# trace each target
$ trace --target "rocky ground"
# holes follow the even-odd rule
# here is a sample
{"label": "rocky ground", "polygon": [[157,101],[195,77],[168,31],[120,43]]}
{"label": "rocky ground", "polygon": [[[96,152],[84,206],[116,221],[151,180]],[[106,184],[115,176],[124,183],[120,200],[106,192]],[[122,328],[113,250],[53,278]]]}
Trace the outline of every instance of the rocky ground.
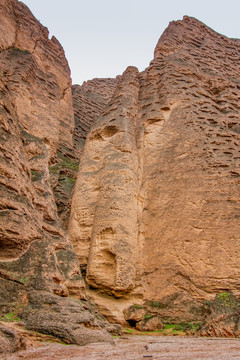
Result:
{"label": "rocky ground", "polygon": [[36,347],[10,355],[3,357],[4,360],[30,359],[41,360],[49,360],[72,359],[76,360],[85,359],[89,360],[116,359],[134,360],[145,359],[160,359],[169,360],[173,359],[184,360],[196,359],[200,360],[211,359],[223,360],[228,359],[240,359],[240,340],[236,339],[180,337],[162,336],[134,336],[133,335],[116,338],[115,345],[104,343],[93,344],[82,347],[71,345],[66,345],[54,343],[50,344],[44,344],[40,347]]}

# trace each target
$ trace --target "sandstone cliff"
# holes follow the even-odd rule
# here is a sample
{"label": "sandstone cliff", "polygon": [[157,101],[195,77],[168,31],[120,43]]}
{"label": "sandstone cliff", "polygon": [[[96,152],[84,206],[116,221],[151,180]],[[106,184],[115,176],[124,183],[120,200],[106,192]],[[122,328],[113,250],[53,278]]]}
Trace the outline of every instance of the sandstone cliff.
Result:
{"label": "sandstone cliff", "polygon": [[108,316],[123,321],[122,309],[131,304],[145,305],[149,311],[168,321],[201,321],[204,316],[203,300],[212,300],[217,293],[231,290],[235,295],[240,296],[239,280],[240,268],[238,264],[240,224],[239,220],[240,132],[239,114],[240,84],[240,41],[218,34],[194,18],[185,17],[182,21],[172,22],[161,37],[156,47],[154,58],[149,67],[142,73],[131,67],[126,70],[119,82],[113,98],[88,135],[80,167],[74,195],[69,229],[70,237],[82,265],[86,270],[86,281],[89,286],[89,293]]}
{"label": "sandstone cliff", "polygon": [[48,30],[39,23],[24,4],[15,0],[0,0],[0,78],[1,146],[0,181],[1,185],[0,216],[0,305],[1,315],[12,313],[25,319],[28,328],[53,334],[67,341],[81,344],[105,339],[111,342],[111,338],[103,328],[107,326],[106,321],[100,317],[85,295],[85,285],[80,272],[79,263],[65,228],[67,224],[72,189],[75,181],[79,160],[75,151],[73,136],[75,127],[72,101],[70,71],[62,47],[55,38],[48,39]]}
{"label": "sandstone cliff", "polygon": [[[239,335],[240,331],[238,310],[239,286],[239,233],[240,125],[239,121],[240,77],[240,41],[216,33],[194,18],[184,17],[183,21],[171,22],[156,46],[154,58],[146,70],[139,73],[135,67],[128,67],[123,74],[115,79],[96,79],[71,87],[70,71],[62,47],[55,38],[48,39],[48,30],[37,21],[26,6],[16,0],[0,0],[0,108],[1,130],[0,157],[0,305],[1,319],[10,313],[21,317],[28,328],[57,336],[66,341],[80,344],[111,339],[107,332],[118,331],[100,316],[88,296],[95,301],[100,311],[112,321],[136,323],[138,328],[149,329],[150,323],[162,327],[164,322],[203,322],[207,313],[210,319],[202,330],[202,335],[223,334]],[[222,329],[222,314],[228,308],[226,319],[237,330]],[[2,326],[0,337],[7,331]],[[206,305],[217,296],[211,306]],[[212,328],[217,324],[218,330]]]}

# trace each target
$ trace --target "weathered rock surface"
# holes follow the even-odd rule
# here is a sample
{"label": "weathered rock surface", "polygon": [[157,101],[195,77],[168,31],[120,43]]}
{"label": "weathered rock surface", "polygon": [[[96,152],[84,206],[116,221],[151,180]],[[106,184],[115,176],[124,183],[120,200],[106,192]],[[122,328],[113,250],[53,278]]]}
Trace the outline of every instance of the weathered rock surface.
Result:
{"label": "weathered rock surface", "polygon": [[[49,334],[59,338],[68,343],[74,343],[80,345],[84,345],[93,342],[101,342],[108,341],[113,343],[113,339],[109,333],[104,328],[107,324],[101,316],[96,313],[95,314],[93,309],[90,310],[88,303],[80,302],[71,298],[63,298],[47,293],[40,292],[29,295],[30,300],[29,309],[24,310],[22,316],[26,321],[26,329],[38,331],[42,333]],[[48,311],[50,307],[52,311]],[[114,327],[111,332],[114,332]]]}
{"label": "weathered rock surface", "polygon": [[175,316],[178,321],[204,319],[203,300],[213,299],[217,293],[230,289],[236,296],[240,296],[239,279],[239,245],[240,224],[239,220],[240,200],[239,196],[240,126],[239,120],[240,78],[240,41],[218,34],[194,18],[184,17],[183,21],[171,22],[156,46],[154,59],[146,70],[140,74],[134,67],[128,68],[119,81],[114,95],[107,108],[90,130],[86,142],[73,198],[69,231],[70,237],[82,265],[86,270],[86,282],[98,298],[112,295],[112,304],[125,302],[127,307],[132,303],[164,304],[166,299],[171,299],[170,306],[154,306],[153,312],[169,320]]}
{"label": "weathered rock surface", "polygon": [[128,308],[124,310],[124,316],[126,320],[127,321],[131,324],[133,324],[133,325],[142,320],[143,320],[146,313],[146,309],[141,306],[135,305],[133,305]]}
{"label": "weathered rock surface", "polygon": [[118,82],[118,78],[114,79],[110,78],[108,79],[95,79],[84,82],[82,86],[78,85],[73,85],[72,88],[73,105],[74,111],[75,123],[74,134],[73,139],[75,148],[75,152],[79,157],[82,153],[85,142],[86,137],[91,127],[96,121],[110,101],[115,91]]}
{"label": "weathered rock surface", "polygon": [[87,264],[87,282],[94,287],[107,289],[116,295],[132,290],[135,284],[136,270],[137,241],[138,227],[137,223],[138,217],[137,199],[138,187],[138,161],[136,164],[136,146],[134,146],[135,126],[137,111],[137,102],[139,89],[138,72],[136,68],[128,68],[120,80],[119,86],[107,110],[93,127],[88,137],[80,167],[80,174],[78,178],[72,206],[72,216],[69,228],[71,239],[79,256],[82,265]]}
{"label": "weathered rock surface", "polygon": [[[15,0],[0,0],[0,118],[0,158],[0,310],[1,314],[12,313],[27,317],[30,328],[37,328],[38,318],[34,311],[37,305],[38,316],[47,317],[41,328],[52,334],[54,326],[60,328],[68,334],[68,341],[82,344],[87,342],[109,340],[110,336],[102,328],[108,325],[102,317],[97,320],[98,326],[96,331],[95,317],[85,295],[85,285],[80,272],[79,262],[65,229],[68,223],[71,195],[78,167],[79,160],[74,149],[73,136],[75,125],[72,101],[70,71],[62,47],[55,38],[48,39],[48,30],[39,23],[24,4]],[[47,304],[38,301],[41,293],[51,294],[51,301]],[[78,305],[72,305],[69,296],[75,296],[79,301]],[[74,318],[74,327],[68,324]],[[53,307],[57,301],[58,311]],[[85,315],[85,321],[81,316],[82,311]],[[64,328],[65,321],[69,322]],[[65,309],[66,314],[60,310]],[[88,307],[83,311],[84,306]],[[65,335],[61,337],[67,339]]]}
{"label": "weathered rock surface", "polygon": [[[213,300],[216,294],[230,290],[234,296],[240,297],[239,277],[240,273],[239,261],[240,159],[240,41],[216,33],[194,18],[184,17],[183,21],[171,22],[156,46],[154,58],[147,69],[141,73],[134,67],[128,67],[123,74],[115,79],[96,79],[71,87],[70,71],[62,47],[55,38],[48,39],[48,30],[39,23],[24,4],[15,0],[0,0],[0,139],[0,310],[3,315],[12,312],[24,319],[28,328],[57,336],[65,341],[80,344],[111,339],[107,332],[118,332],[119,328],[110,325],[99,315],[85,293],[95,300],[101,311],[113,321],[134,321],[143,329],[163,326],[161,321],[189,322],[202,321],[209,315],[203,300]],[[202,334],[239,336],[239,314],[237,309],[229,313],[223,309],[216,314],[215,307],[202,330]],[[132,304],[143,305],[141,316],[128,311]],[[3,347],[16,349],[14,337],[11,346],[3,340]]]}
{"label": "weathered rock surface", "polygon": [[131,327],[136,327],[137,330],[144,331],[153,331],[162,329],[164,326],[162,320],[157,316],[147,314],[147,309],[144,307],[137,305],[133,305],[128,308],[124,310],[124,315],[125,319]]}
{"label": "weathered rock surface", "polygon": [[[181,291],[186,292],[196,299],[212,298],[215,294],[224,289],[230,289],[239,296],[239,285],[238,281],[240,269],[238,265],[240,224],[239,219],[239,124],[239,104],[240,90],[239,86],[240,48],[240,41],[229,39],[213,31],[194,19],[186,17],[183,21],[173,22],[160,39],[155,51],[155,59],[150,67],[144,74],[144,83],[149,83],[149,92],[158,98],[154,101],[144,98],[145,91],[142,92],[145,104],[150,102],[153,112],[160,111],[154,118],[154,122],[147,127],[144,145],[143,185],[144,199],[142,227],[144,233],[143,252],[144,293],[150,298],[158,298]],[[142,109],[145,121],[149,121],[149,110]]]}
{"label": "weathered rock surface", "polygon": [[208,303],[208,314],[204,324],[199,331],[200,336],[230,337],[240,337],[240,303],[234,295],[230,292],[225,292],[217,294],[213,301]]}
{"label": "weathered rock surface", "polygon": [[148,317],[136,323],[136,329],[142,331],[155,331],[163,329],[164,325],[161,319],[157,316],[151,316],[153,317]]}
{"label": "weathered rock surface", "polygon": [[18,333],[11,328],[2,324],[0,324],[0,354],[6,353],[10,353],[15,352],[20,350],[24,350],[26,349],[24,341],[18,334]]}

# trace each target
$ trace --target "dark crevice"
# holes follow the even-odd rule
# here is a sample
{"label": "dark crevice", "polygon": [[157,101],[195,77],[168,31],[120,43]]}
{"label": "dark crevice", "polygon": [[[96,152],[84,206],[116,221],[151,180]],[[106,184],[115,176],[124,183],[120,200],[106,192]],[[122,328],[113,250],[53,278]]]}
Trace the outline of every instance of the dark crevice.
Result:
{"label": "dark crevice", "polygon": [[14,282],[19,284],[24,285],[24,283],[20,281],[10,278],[9,276],[5,274],[1,271],[0,272],[0,278],[6,280]]}

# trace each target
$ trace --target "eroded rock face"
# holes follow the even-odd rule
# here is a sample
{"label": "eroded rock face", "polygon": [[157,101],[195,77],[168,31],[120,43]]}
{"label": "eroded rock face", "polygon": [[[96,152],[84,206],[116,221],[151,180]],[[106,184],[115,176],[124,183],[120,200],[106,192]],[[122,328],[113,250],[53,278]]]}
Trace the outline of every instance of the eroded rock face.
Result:
{"label": "eroded rock face", "polygon": [[[48,39],[48,30],[39,23],[24,4],[15,0],[0,0],[0,7],[0,112],[1,116],[0,213],[0,311],[6,314],[11,311],[25,319],[28,328],[58,336],[65,341],[81,344],[94,341],[112,340],[106,333],[120,330],[108,325],[87,299],[85,285],[90,296],[95,299],[100,309],[113,321],[126,322],[126,312],[132,304],[143,307],[139,325],[142,329],[162,327],[162,322],[202,321],[206,314],[205,300],[212,300],[217,293],[228,290],[239,297],[239,177],[239,158],[240,41],[226,38],[210,29],[195,19],[187,17],[169,25],[156,46],[154,59],[146,70],[140,73],[135,67],[128,67],[122,76],[112,79],[96,79],[71,87],[70,72],[62,47],[55,38]],[[225,318],[211,318],[203,330],[207,334],[239,334],[229,330],[238,327],[239,315],[237,310]],[[77,178],[73,200],[71,195]],[[224,330],[227,321],[229,325],[228,330]]]}
{"label": "eroded rock face", "polygon": [[126,301],[126,305],[150,301],[161,304],[161,300],[172,298],[172,308],[159,308],[159,312],[165,319],[172,318],[176,307],[179,321],[189,318],[204,319],[203,299],[213,299],[215,294],[225,289],[230,289],[239,297],[239,236],[240,232],[239,211],[239,185],[240,135],[239,110],[240,88],[240,41],[219,35],[194,18],[184,17],[183,21],[171,22],[156,46],[154,59],[146,70],[140,74],[135,68],[128,68],[120,80],[113,98],[105,111],[92,128],[87,138],[74,195],[69,229],[70,237],[82,265],[86,270],[86,281],[98,296],[113,294],[112,303]]}
{"label": "eroded rock face", "polygon": [[[50,333],[54,327],[62,326],[62,331],[69,334],[69,340],[79,344],[100,340],[110,340],[105,331],[101,330],[108,323],[99,317],[96,337],[93,333],[96,327],[95,318],[85,296],[85,285],[81,275],[78,259],[66,232],[71,195],[78,167],[79,159],[74,151],[73,136],[75,126],[72,102],[70,71],[62,47],[55,38],[48,39],[48,30],[39,23],[24,4],[15,0],[0,0],[0,74],[0,112],[1,116],[0,133],[1,140],[0,187],[1,195],[0,206],[0,314],[12,312],[33,320],[28,327],[37,328],[36,306],[41,315],[50,321],[41,325]],[[45,303],[38,300],[42,293],[51,298],[46,312]],[[65,328],[61,324],[75,318],[75,327]],[[79,305],[70,303],[69,296],[78,298]],[[82,321],[81,311],[85,305],[85,320]],[[53,304],[58,304],[58,308],[54,310]],[[66,312],[61,313],[61,306]]]}
{"label": "eroded rock face", "polygon": [[74,140],[75,152],[80,156],[82,154],[85,142],[86,137],[91,127],[96,121],[110,101],[116,89],[119,77],[115,79],[109,78],[107,79],[95,79],[84,82],[82,86],[78,85],[73,85],[72,88],[73,106],[74,110],[75,124],[73,140]]}
{"label": "eroded rock face", "polygon": [[[223,289],[231,289],[239,295],[238,277],[239,273],[238,259],[239,223],[239,137],[239,56],[240,44],[239,40],[231,40],[216,33],[194,19],[186,17],[183,21],[172,23],[160,39],[155,51],[155,60],[143,76],[147,82],[158,73],[159,77],[155,84],[158,91],[158,98],[154,103],[150,101],[156,112],[160,108],[162,116],[154,120],[160,120],[146,127],[143,173],[144,202],[143,211],[143,229],[144,233],[143,248],[144,293],[151,298],[159,298],[181,291],[189,293],[193,298],[200,300],[210,298]],[[144,116],[148,122],[148,112]]]}
{"label": "eroded rock face", "polygon": [[107,110],[93,127],[89,135],[84,151],[83,159],[80,166],[80,172],[72,206],[72,216],[69,228],[71,239],[79,256],[82,265],[87,265],[87,280],[90,285],[107,289],[116,295],[132,290],[135,286],[138,239],[138,216],[137,197],[139,184],[138,175],[137,149],[134,141],[137,111],[137,102],[139,90],[138,72],[136,68],[128,68],[121,78],[118,88]]}
{"label": "eroded rock face", "polygon": [[48,30],[38,23],[25,5],[16,1],[8,1],[1,5],[1,17],[8,21],[5,25],[8,36],[2,39],[0,60],[1,72],[1,98],[2,104],[1,111],[2,119],[1,123],[2,179],[2,186],[3,192],[1,197],[2,205],[1,228],[2,232],[1,243],[1,259],[10,258],[17,258],[35,240],[45,237],[53,237],[61,239],[64,235],[59,222],[56,205],[51,184],[49,168],[57,162],[57,151],[66,146],[72,147],[73,117],[71,90],[70,71],[61,46],[55,38],[48,40]]}

